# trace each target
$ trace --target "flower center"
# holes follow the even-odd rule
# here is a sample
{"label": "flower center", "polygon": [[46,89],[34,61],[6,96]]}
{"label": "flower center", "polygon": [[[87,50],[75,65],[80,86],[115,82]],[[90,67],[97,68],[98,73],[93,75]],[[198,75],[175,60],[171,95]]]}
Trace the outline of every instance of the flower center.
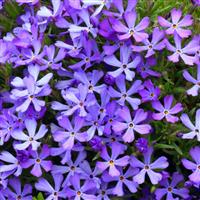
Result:
{"label": "flower center", "polygon": [[121,66],[125,69],[128,67],[126,66],[128,65],[124,64]]}
{"label": "flower center", "polygon": [[109,122],[112,123],[113,121],[113,119],[109,119]]}
{"label": "flower center", "polygon": [[29,98],[31,101],[34,97],[34,95],[30,95]]}
{"label": "flower center", "polygon": [[172,187],[168,187],[168,190],[167,188],[168,192],[172,192],[173,188],[172,190]]}
{"label": "flower center", "polygon": [[85,62],[89,62],[91,60],[88,58],[89,57],[85,58]]}
{"label": "flower center", "polygon": [[144,168],[145,170],[149,170],[151,168],[147,165],[145,165]]}
{"label": "flower center", "polygon": [[73,171],[75,171],[75,166],[71,166],[70,170],[71,169]]}
{"label": "flower center", "polygon": [[102,107],[99,111],[101,112],[99,113],[103,113],[104,111],[104,109]]}
{"label": "flower center", "polygon": [[111,140],[113,142],[117,141],[115,140],[117,139],[112,137]]}
{"label": "flower center", "polygon": [[98,122],[96,120],[94,123],[95,126],[98,126]]}
{"label": "flower center", "polygon": [[125,98],[127,97],[127,94],[123,94],[122,97]]}
{"label": "flower center", "polygon": [[29,139],[30,142],[34,140],[33,139],[31,136]]}
{"label": "flower center", "polygon": [[151,45],[149,45],[148,48],[151,49],[154,47]]}
{"label": "flower center", "polygon": [[175,30],[178,26],[177,24],[173,24],[172,26]]}
{"label": "flower center", "polygon": [[150,96],[153,97],[154,97],[154,93],[151,93]]}
{"label": "flower center", "polygon": [[37,160],[36,158],[36,162],[39,163],[41,162],[41,159],[38,158]]}
{"label": "flower center", "polygon": [[120,176],[120,180],[123,181],[124,180],[124,176]]}
{"label": "flower center", "polygon": [[80,107],[81,107],[85,104],[82,102],[79,103]]}
{"label": "flower center", "polygon": [[91,85],[89,85],[88,89],[91,90],[93,90],[93,86]]}
{"label": "flower center", "polygon": [[178,49],[175,51],[179,54],[181,54],[182,51],[179,49]]}
{"label": "flower center", "polygon": [[81,196],[81,192],[79,191],[77,191],[77,195],[80,196]]}
{"label": "flower center", "polygon": [[129,124],[129,128],[133,128],[134,127],[134,123],[132,122],[130,123]]}
{"label": "flower center", "polygon": [[54,196],[58,196],[58,193],[56,192],[54,192]]}
{"label": "flower center", "polygon": [[197,167],[200,171],[200,165],[199,165]]}
{"label": "flower center", "polygon": [[170,113],[169,112],[168,110],[164,110],[164,114],[166,115]]}
{"label": "flower center", "polygon": [[17,195],[17,200],[21,200],[22,198],[22,196],[20,194],[18,197]]}
{"label": "flower center", "polygon": [[103,190],[101,192],[102,195],[105,195],[106,192]]}
{"label": "flower center", "polygon": [[194,130],[196,131],[194,132],[199,133],[199,130],[197,129]]}
{"label": "flower center", "polygon": [[74,136],[76,134],[73,132],[71,132],[71,136]]}
{"label": "flower center", "polygon": [[112,160],[110,160],[109,163],[110,166],[113,166],[114,165],[114,161]]}
{"label": "flower center", "polygon": [[134,34],[134,30],[131,29],[129,32],[131,36],[132,35]]}

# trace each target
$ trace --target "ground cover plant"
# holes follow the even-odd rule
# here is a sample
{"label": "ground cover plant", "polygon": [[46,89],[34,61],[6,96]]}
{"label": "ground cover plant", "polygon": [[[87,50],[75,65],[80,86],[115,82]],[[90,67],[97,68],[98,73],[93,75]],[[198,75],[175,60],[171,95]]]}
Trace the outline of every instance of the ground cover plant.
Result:
{"label": "ground cover plant", "polygon": [[0,0],[0,200],[59,200],[63,199],[76,200],[117,200],[121,199],[154,200],[176,200],[180,199],[193,200],[200,200],[200,100],[199,96],[200,82],[200,0],[194,0],[86,0]]}

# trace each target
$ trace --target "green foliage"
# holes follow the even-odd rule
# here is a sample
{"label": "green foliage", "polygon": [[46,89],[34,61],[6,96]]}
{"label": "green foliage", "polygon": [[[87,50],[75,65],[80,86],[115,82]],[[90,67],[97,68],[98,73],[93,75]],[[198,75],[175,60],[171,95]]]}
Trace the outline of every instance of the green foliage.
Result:
{"label": "green foliage", "polygon": [[41,192],[39,193],[38,193],[37,197],[33,197],[33,200],[44,200],[43,194]]}

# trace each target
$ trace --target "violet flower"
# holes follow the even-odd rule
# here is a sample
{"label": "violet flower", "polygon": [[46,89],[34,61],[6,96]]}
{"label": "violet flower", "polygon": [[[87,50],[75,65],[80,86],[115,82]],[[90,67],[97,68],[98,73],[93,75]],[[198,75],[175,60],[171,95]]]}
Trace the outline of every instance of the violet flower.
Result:
{"label": "violet flower", "polygon": [[51,10],[48,8],[44,6],[40,7],[40,9],[37,13],[37,16],[47,18],[57,19],[55,18],[59,15],[60,15],[61,12],[63,8],[63,2],[60,0],[51,0],[51,2],[53,6],[53,10]]}
{"label": "violet flower", "polygon": [[182,104],[180,103],[178,103],[172,107],[172,105],[174,97],[171,95],[169,95],[164,97],[164,106],[159,102],[161,101],[156,101],[152,102],[152,106],[156,111],[157,109],[158,113],[153,113],[152,115],[153,119],[157,120],[161,120],[161,119],[165,118],[168,122],[173,123],[177,122],[180,119],[177,117],[173,115],[176,114],[183,110]]}
{"label": "violet flower", "polygon": [[142,98],[142,101],[145,102],[150,101],[154,101],[158,100],[158,98],[160,94],[160,88],[158,87],[154,87],[154,85],[151,80],[146,80],[143,84],[143,86],[146,88],[141,90],[140,89],[139,93]]}
{"label": "violet flower", "polygon": [[194,124],[193,126],[193,124],[189,118],[187,114],[183,113],[185,114],[182,114],[180,118],[182,122],[187,128],[191,130],[189,133],[183,134],[182,138],[185,139],[192,139],[196,136],[198,141],[200,141],[200,123],[199,125],[200,117],[200,110],[199,108],[196,112],[195,126]]}
{"label": "violet flower", "polygon": [[135,11],[129,11],[131,12],[126,12],[124,15],[124,17],[125,21],[127,25],[126,27],[123,23],[116,19],[112,25],[113,29],[117,32],[117,37],[118,35],[119,40],[126,40],[132,37],[137,41],[135,42],[140,42],[145,39],[148,38],[148,34],[143,31],[148,27],[150,21],[148,17],[144,17],[136,26],[135,24],[137,17],[137,15]]}
{"label": "violet flower", "polygon": [[84,84],[87,88],[88,93],[92,93],[96,92],[97,93],[101,93],[105,88],[106,90],[106,85],[104,84],[98,85],[98,81],[99,83],[100,81],[103,76],[103,71],[95,70],[93,70],[93,71],[86,74],[84,71],[79,71],[74,73],[74,78]]}
{"label": "violet flower", "polygon": [[165,48],[165,44],[164,40],[162,40],[164,37],[164,32],[159,30],[159,28],[155,27],[157,28],[154,28],[152,35],[152,37],[151,42],[149,39],[145,39],[141,42],[145,45],[141,46],[132,45],[132,49],[134,52],[138,52],[147,51],[147,55],[146,53],[145,58],[147,58],[155,54],[155,50],[158,50],[159,51]]}
{"label": "violet flower", "polygon": [[113,122],[113,130],[117,133],[121,133],[121,131],[123,135],[122,137],[124,141],[129,143],[133,141],[135,138],[134,131],[135,131],[141,134],[147,134],[150,132],[151,128],[151,126],[147,124],[139,124],[147,118],[147,113],[142,110],[143,109],[138,109],[135,113],[134,117],[132,118],[131,114],[128,108],[127,107],[123,107],[118,113],[119,119],[119,121],[115,120],[117,121]]}
{"label": "violet flower", "polygon": [[112,176],[119,176],[120,174],[119,169],[118,171],[117,166],[125,167],[128,164],[129,160],[129,156],[124,156],[120,158],[118,158],[120,154],[123,154],[124,149],[123,149],[116,143],[114,143],[111,150],[112,152],[110,157],[109,155],[106,147],[103,148],[100,154],[101,156],[105,161],[98,161],[96,164],[96,165],[99,169],[99,170],[103,172],[104,171],[108,168],[109,168],[109,175]]}
{"label": "violet flower", "polygon": [[69,184],[69,182],[70,178],[76,175],[80,175],[82,172],[82,168],[81,170],[80,164],[85,160],[86,156],[86,152],[84,151],[80,151],[80,152],[74,162],[72,159],[70,159],[68,160],[65,166],[61,165],[53,165],[52,172],[54,174],[66,174],[67,172],[67,175],[63,183],[63,186],[65,186]]}
{"label": "violet flower", "polygon": [[171,18],[172,22],[167,21],[167,20],[160,16],[158,16],[158,23],[163,27],[167,28],[167,30],[165,30],[166,34],[178,34],[181,38],[185,38],[189,37],[192,33],[192,31],[191,30],[183,29],[186,27],[192,25],[193,22],[192,15],[185,15],[181,20],[182,15],[182,11],[179,9],[175,9],[175,8],[171,10]]}
{"label": "violet flower", "polygon": [[87,87],[81,84],[79,84],[78,89],[78,93],[74,93],[74,92],[69,90],[64,92],[64,96],[65,100],[70,101],[73,103],[71,107],[67,110],[62,112],[62,114],[69,116],[73,114],[76,111],[78,111],[80,117],[85,117],[87,114],[86,108],[87,108],[95,104],[96,101],[95,100],[93,96],[89,96],[88,93]]}
{"label": "violet flower", "polygon": [[184,70],[183,75],[184,78],[188,81],[194,84],[192,88],[191,86],[191,88],[187,90],[187,94],[189,95],[196,96],[198,95],[198,92],[200,88],[200,63],[197,67],[197,79],[196,79],[193,77],[191,75],[187,70]]}
{"label": "violet flower", "polygon": [[191,181],[196,184],[200,184],[200,156],[199,158],[200,151],[200,147],[196,146],[197,147],[192,148],[189,153],[190,153],[190,155],[193,159],[195,162],[195,163],[191,161],[186,159],[182,159],[182,163],[186,169],[193,171],[191,172],[193,173],[189,175],[190,182]]}
{"label": "violet flower", "polygon": [[12,190],[8,187],[5,192],[5,194],[9,200],[31,200],[33,199],[32,194],[32,186],[30,184],[26,184],[25,183],[24,188],[22,188],[20,180],[16,178],[14,178],[9,180],[9,185],[12,189]]}
{"label": "violet flower", "polygon": [[73,147],[76,140],[82,142],[86,141],[88,136],[86,132],[84,132],[80,131],[84,124],[84,119],[78,116],[75,117],[71,123],[67,116],[63,116],[60,118],[58,118],[58,121],[59,125],[63,128],[60,130],[58,130],[53,133],[54,140],[61,143],[63,148],[69,150],[71,150]]}
{"label": "violet flower", "polygon": [[45,192],[47,195],[47,199],[50,200],[57,200],[61,198],[62,199],[66,199],[67,195],[67,191],[66,190],[62,188],[63,176],[59,174],[55,174],[57,175],[52,175],[53,177],[55,187],[52,187],[52,186],[46,179],[42,178],[41,177],[35,185],[35,188],[39,191]]}
{"label": "violet flower", "polygon": [[107,64],[118,68],[117,70],[110,72],[107,73],[115,78],[117,77],[124,72],[126,76],[126,80],[131,81],[132,81],[135,76],[135,72],[133,71],[131,71],[131,69],[135,69],[137,67],[141,60],[139,56],[138,56],[133,60],[131,62],[131,51],[130,47],[126,46],[122,46],[120,49],[120,61],[113,55],[107,56],[104,58],[104,62]]}
{"label": "violet flower", "polygon": [[75,176],[71,177],[70,181],[71,185],[71,187],[67,187],[67,195],[69,199],[74,199],[79,200],[83,199],[84,200],[96,200],[96,196],[92,194],[89,193],[89,190],[91,190],[95,187],[93,185],[85,183],[84,182],[82,186],[81,183],[81,181],[79,176],[77,175],[73,175]]}
{"label": "violet flower", "polygon": [[166,38],[165,45],[166,43],[166,48],[173,53],[172,55],[168,56],[168,60],[172,61],[172,62],[176,63],[180,60],[180,56],[184,63],[188,65],[193,65],[196,61],[196,59],[195,54],[198,49],[199,51],[199,44],[198,39],[195,38],[193,39],[184,47],[181,46],[182,41],[181,37],[176,34],[175,35],[174,37],[175,45],[174,47]]}
{"label": "violet flower", "polygon": [[[177,187],[178,184],[183,181],[183,176],[177,172],[174,172],[172,176],[171,184],[167,178],[163,178],[165,179],[161,180],[160,185],[164,187],[160,188],[157,188],[155,192],[156,198],[156,200],[161,200],[166,194],[166,200],[170,200],[175,199],[174,196],[178,196],[184,199],[190,198],[189,197],[189,190],[185,188],[181,188]],[[175,198],[178,199],[180,198]]]}
{"label": "violet flower", "polygon": [[47,144],[43,145],[41,151],[39,155],[37,151],[31,151],[30,153],[32,158],[30,158],[26,161],[22,163],[22,167],[24,168],[28,168],[32,166],[33,164],[33,167],[30,173],[35,176],[38,177],[42,176],[42,168],[47,172],[51,170],[52,168],[52,162],[49,160],[45,160],[49,155],[50,157],[50,150]]}
{"label": "violet flower", "polygon": [[100,14],[102,10],[104,7],[104,6],[109,9],[110,8],[110,4],[111,4],[113,0],[91,0],[93,1],[89,0],[82,0],[83,6],[83,7],[87,7],[86,8],[90,6],[94,6],[96,5],[98,6],[94,12],[93,13],[91,17],[95,17],[99,14]]}
{"label": "violet flower", "polygon": [[117,182],[114,185],[112,192],[115,195],[119,196],[123,196],[125,193],[126,195],[125,190],[124,188],[128,188],[128,189],[131,193],[135,193],[137,192],[137,188],[138,184],[133,181],[132,177],[137,174],[139,170],[135,168],[134,170],[132,167],[129,167],[126,171],[121,168],[119,168],[120,174],[119,176],[115,176],[113,177],[108,174],[109,173],[104,173],[102,177],[103,181],[106,182]]}
{"label": "violet flower", "polygon": [[143,153],[144,159],[144,163],[143,163],[134,156],[131,156],[130,161],[131,166],[135,168],[141,168],[141,170],[138,174],[134,176],[133,180],[137,183],[140,184],[144,183],[146,174],[148,175],[152,184],[158,184],[159,181],[161,181],[162,177],[161,173],[156,172],[153,170],[158,169],[164,169],[168,167],[168,165],[167,158],[163,156],[158,158],[158,159],[151,163],[151,157],[153,152],[153,148],[151,147],[149,147],[147,152]]}
{"label": "violet flower", "polygon": [[19,162],[19,160],[10,153],[8,151],[4,151],[2,152],[1,152],[0,156],[0,160],[1,160],[8,163],[9,164],[6,164],[0,165],[0,173],[3,172],[11,172],[11,171],[13,172],[15,176],[17,176],[21,175],[22,171],[22,168]]}
{"label": "violet flower", "polygon": [[143,89],[143,86],[141,80],[136,80],[133,82],[131,87],[127,90],[126,88],[125,77],[124,75],[121,75],[117,77],[115,81],[116,84],[118,89],[120,90],[120,92],[116,90],[111,86],[109,87],[108,92],[111,98],[120,98],[116,101],[119,105],[124,106],[126,102],[127,102],[131,105],[132,109],[136,110],[141,103],[141,101],[140,99],[135,97],[135,98],[132,97],[133,95],[138,93],[139,91],[139,90]]}
{"label": "violet flower", "polygon": [[41,142],[36,141],[44,137],[48,130],[45,125],[42,124],[39,129],[37,133],[36,132],[37,124],[36,120],[32,119],[28,119],[26,120],[25,121],[25,126],[28,131],[28,135],[25,134],[22,130],[18,129],[17,129],[12,133],[12,137],[17,140],[23,141],[23,143],[17,144],[14,145],[14,148],[18,150],[22,150],[27,149],[30,145],[34,151],[37,150],[41,143]]}
{"label": "violet flower", "polygon": [[12,93],[11,98],[20,102],[21,102],[19,106],[16,108],[16,112],[17,111],[25,112],[32,103],[36,111],[40,111],[41,107],[45,105],[44,101],[38,99],[38,97],[45,96],[49,95],[51,92],[50,85],[49,87],[48,83],[54,74],[50,73],[44,76],[44,77],[37,81],[39,74],[40,71],[38,66],[30,66],[28,69],[30,75],[29,76],[22,79],[19,77],[14,78],[11,84],[17,88],[19,89],[14,89],[10,92]]}

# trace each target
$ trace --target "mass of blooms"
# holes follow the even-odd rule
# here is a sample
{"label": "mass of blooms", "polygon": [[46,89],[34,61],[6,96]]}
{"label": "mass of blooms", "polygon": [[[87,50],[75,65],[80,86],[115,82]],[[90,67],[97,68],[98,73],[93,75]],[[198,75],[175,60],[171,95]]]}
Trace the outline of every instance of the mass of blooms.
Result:
{"label": "mass of blooms", "polygon": [[[199,95],[200,83],[200,35],[194,35],[192,27],[194,20],[192,15],[183,13],[180,8],[173,8],[167,16],[157,16],[157,27],[151,25],[151,19],[147,16],[143,17],[136,11],[138,0],[53,0],[49,1],[31,0],[16,0],[17,5],[23,10],[11,31],[1,35],[0,44],[0,68],[11,68],[12,74],[9,78],[8,88],[0,91],[0,200],[29,200],[36,199],[59,200],[63,199],[76,200],[109,200],[121,197],[121,199],[156,200],[200,199],[200,144],[200,109],[195,110],[194,115],[189,115],[185,110],[184,104],[178,101],[174,95],[165,91],[164,96],[161,88],[157,81],[164,75],[155,69],[159,59],[159,55],[165,53],[165,60],[170,63],[181,63],[185,66],[181,75],[187,84],[185,88],[185,95],[194,98]],[[170,149],[180,149],[176,143],[171,146],[162,140],[158,143],[162,134],[156,135],[155,131],[157,122],[175,127],[177,123],[184,128],[175,136],[177,140],[187,144],[190,140],[197,141],[195,146],[191,145],[187,155],[170,155]],[[3,10],[5,1],[0,1],[0,9]],[[173,163],[173,156],[179,159],[179,163]],[[190,68],[194,69],[197,74],[191,73]],[[197,6],[199,1],[192,2]],[[166,147],[169,151],[161,151]]]}

